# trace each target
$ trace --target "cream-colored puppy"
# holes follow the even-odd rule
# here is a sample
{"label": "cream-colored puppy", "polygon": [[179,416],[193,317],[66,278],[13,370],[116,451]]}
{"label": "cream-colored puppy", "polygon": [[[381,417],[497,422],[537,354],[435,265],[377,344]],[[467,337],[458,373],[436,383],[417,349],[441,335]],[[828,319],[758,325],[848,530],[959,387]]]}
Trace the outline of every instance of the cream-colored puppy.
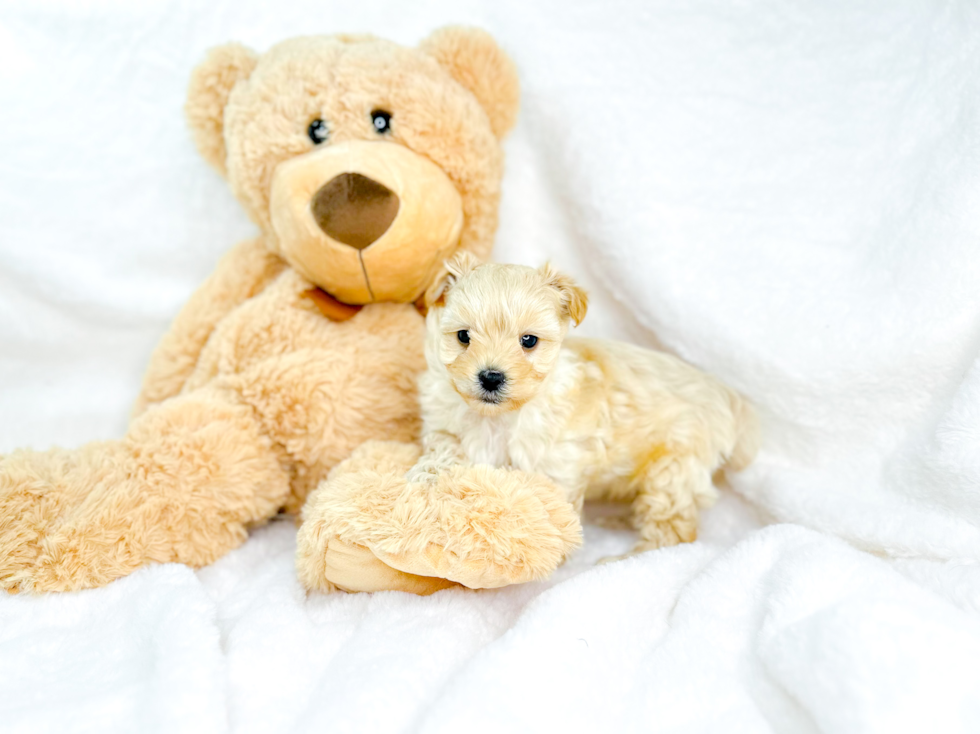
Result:
{"label": "cream-colored puppy", "polygon": [[565,338],[570,321],[581,322],[587,310],[587,294],[569,278],[545,266],[537,270],[518,265],[481,264],[465,252],[446,263],[446,274],[429,289],[426,352],[428,369],[419,380],[426,452],[407,477],[412,481],[426,481],[456,463],[482,463],[544,474],[556,482],[580,510],[584,499],[632,500],[633,521],[641,536],[638,551],[696,539],[699,509],[714,501],[713,471],[726,464],[738,469],[751,461],[756,449],[755,413],[741,396],[718,381],[672,356],[619,342]]}

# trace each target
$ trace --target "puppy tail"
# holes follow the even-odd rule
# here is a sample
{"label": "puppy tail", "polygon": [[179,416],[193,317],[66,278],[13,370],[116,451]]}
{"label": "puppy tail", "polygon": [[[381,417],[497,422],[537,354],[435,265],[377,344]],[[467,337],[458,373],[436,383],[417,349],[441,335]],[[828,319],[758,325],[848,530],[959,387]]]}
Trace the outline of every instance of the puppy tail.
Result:
{"label": "puppy tail", "polygon": [[726,463],[727,467],[734,471],[740,471],[749,465],[753,460],[758,452],[761,440],[761,435],[758,417],[754,408],[746,399],[736,393],[732,393],[732,409],[735,420],[736,442]]}

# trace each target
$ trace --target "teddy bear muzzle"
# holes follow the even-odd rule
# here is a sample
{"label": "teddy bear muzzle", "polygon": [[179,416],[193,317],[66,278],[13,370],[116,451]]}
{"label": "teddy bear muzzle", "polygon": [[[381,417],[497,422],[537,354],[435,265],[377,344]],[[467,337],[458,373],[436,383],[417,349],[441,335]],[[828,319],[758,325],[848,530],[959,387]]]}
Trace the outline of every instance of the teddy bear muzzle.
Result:
{"label": "teddy bear muzzle", "polygon": [[463,224],[462,198],[448,176],[431,161],[400,144],[380,141],[347,141],[319,148],[280,163],[273,176],[271,194],[271,222],[281,253],[303,276],[345,304],[363,304],[380,301],[412,302],[419,298],[442,262],[456,250]]}

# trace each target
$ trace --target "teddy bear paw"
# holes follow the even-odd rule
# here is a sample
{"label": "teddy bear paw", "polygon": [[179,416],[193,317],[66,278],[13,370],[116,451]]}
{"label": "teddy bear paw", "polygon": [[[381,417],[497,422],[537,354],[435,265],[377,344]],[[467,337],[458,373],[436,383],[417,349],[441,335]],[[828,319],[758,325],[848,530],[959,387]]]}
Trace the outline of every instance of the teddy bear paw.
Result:
{"label": "teddy bear paw", "polygon": [[540,579],[550,574],[581,541],[581,527],[578,514],[559,488],[543,476],[485,466],[459,465],[437,476],[434,481],[408,483],[406,475],[421,453],[416,445],[371,441],[355,451],[308,497],[298,538],[297,567],[301,581],[308,589],[362,591],[386,588],[425,594],[456,583],[470,588],[493,588]]}

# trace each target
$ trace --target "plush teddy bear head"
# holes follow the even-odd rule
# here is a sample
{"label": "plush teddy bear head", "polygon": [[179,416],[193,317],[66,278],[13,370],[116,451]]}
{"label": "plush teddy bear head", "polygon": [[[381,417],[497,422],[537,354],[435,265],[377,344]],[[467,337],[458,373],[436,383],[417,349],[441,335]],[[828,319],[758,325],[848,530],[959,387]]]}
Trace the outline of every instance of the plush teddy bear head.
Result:
{"label": "plush teddy bear head", "polygon": [[415,302],[433,280],[443,261],[459,249],[486,258],[496,226],[502,163],[501,138],[511,127],[517,114],[519,89],[515,68],[490,35],[477,29],[443,28],[412,49],[370,36],[317,36],[289,39],[260,55],[236,43],[214,49],[192,75],[186,111],[199,151],[226,179],[273,249],[306,278],[344,303],[363,304],[378,301]]}

